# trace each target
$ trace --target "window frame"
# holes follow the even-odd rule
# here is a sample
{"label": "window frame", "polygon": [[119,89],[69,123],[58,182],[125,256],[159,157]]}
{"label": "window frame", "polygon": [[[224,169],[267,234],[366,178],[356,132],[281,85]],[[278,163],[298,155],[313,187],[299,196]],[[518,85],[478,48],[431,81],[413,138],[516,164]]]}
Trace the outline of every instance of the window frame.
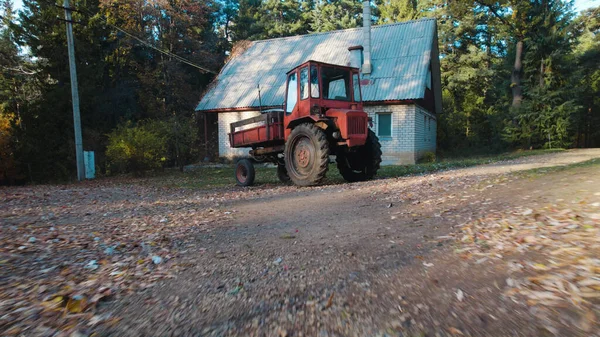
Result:
{"label": "window frame", "polygon": [[[393,119],[392,112],[377,112],[376,115],[376,120],[377,128],[376,132],[378,137],[383,140],[390,139],[392,138],[393,132]],[[380,132],[381,123],[380,116],[383,115],[388,115],[390,116],[389,123],[389,135],[381,135]]]}
{"label": "window frame", "polygon": [[[299,71],[299,82],[298,80],[300,91],[300,100],[305,100],[309,98],[310,96],[310,76],[309,67],[307,66],[303,66]],[[306,73],[306,97],[304,97],[303,93],[302,72],[305,71]]]}
{"label": "window frame", "polygon": [[[321,88],[319,72],[318,66],[314,64],[313,63],[310,67],[309,76],[309,85],[310,97],[318,99],[321,98],[320,88]],[[316,94],[317,92],[317,96],[313,96],[312,86],[313,84],[313,69],[315,70],[315,74],[317,89]]]}
{"label": "window frame", "polygon": [[[344,68],[329,66],[321,66],[319,80],[321,86],[324,90],[324,83],[323,79],[324,69],[332,69],[336,70],[340,69],[348,75],[348,79],[347,86],[345,86],[346,92],[346,100],[325,97],[324,93],[323,91],[322,99],[327,100],[334,100],[346,102],[353,102],[353,97],[351,97],[353,89],[351,85],[352,72],[348,71]],[[333,82],[330,80],[328,86]],[[328,88],[328,97],[329,95],[329,86]],[[341,78],[342,80],[345,78]],[[336,80],[337,81],[340,79]]]}
{"label": "window frame", "polygon": [[[362,101],[362,89],[360,85],[360,76],[357,72],[353,72],[351,77],[352,79],[352,87],[353,101],[357,103],[361,103]],[[357,100],[355,96],[356,92],[356,89],[358,89],[359,99]],[[356,78],[356,84],[355,81],[355,76]]]}

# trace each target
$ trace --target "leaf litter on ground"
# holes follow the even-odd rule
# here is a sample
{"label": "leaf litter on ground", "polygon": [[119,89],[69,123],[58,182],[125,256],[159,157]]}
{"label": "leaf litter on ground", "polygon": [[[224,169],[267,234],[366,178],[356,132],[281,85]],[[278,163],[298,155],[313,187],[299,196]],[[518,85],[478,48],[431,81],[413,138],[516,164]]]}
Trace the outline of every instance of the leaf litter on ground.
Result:
{"label": "leaf litter on ground", "polygon": [[172,277],[185,267],[178,264],[178,258],[193,234],[210,229],[207,225],[230,217],[184,195],[176,195],[170,200],[158,199],[153,189],[144,187],[108,189],[104,186],[89,188],[64,189],[48,186],[0,190],[0,197],[3,201],[0,207],[0,331],[4,331],[3,335],[54,335],[58,333],[78,333],[100,323],[109,323],[120,318],[97,314],[96,308],[104,301],[117,299],[124,295],[150,288],[161,280]]}
{"label": "leaf litter on ground", "polygon": [[591,331],[597,322],[596,316],[600,309],[600,214],[593,204],[582,201],[563,206],[554,205],[538,209],[516,209],[511,212],[496,212],[463,225],[458,239],[463,247],[457,250],[464,258],[476,260],[486,259],[505,261],[509,271],[517,273],[506,279],[506,296],[514,300],[524,299],[526,304],[537,309],[536,315],[549,319],[551,311],[566,310],[577,313],[578,319],[572,324],[584,331]]}

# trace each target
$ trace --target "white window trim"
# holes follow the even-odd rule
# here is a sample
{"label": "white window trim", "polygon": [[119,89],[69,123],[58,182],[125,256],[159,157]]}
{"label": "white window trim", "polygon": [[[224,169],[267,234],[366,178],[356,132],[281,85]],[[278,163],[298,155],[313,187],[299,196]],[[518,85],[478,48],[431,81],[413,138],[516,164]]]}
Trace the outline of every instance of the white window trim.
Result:
{"label": "white window trim", "polygon": [[[388,112],[382,111],[384,112],[378,112],[374,115],[376,115],[376,132],[377,136],[384,140],[393,138],[394,130],[393,116],[393,112]],[[382,114],[390,115],[390,135],[386,135],[382,136],[379,133],[379,116]]]}

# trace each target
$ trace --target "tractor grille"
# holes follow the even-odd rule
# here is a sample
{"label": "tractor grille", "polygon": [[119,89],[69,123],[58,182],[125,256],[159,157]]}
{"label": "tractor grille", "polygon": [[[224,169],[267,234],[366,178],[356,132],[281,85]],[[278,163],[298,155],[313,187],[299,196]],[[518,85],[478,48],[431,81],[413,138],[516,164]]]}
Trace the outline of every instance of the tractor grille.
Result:
{"label": "tractor grille", "polygon": [[350,116],[347,118],[348,128],[348,135],[364,135],[366,131],[366,118],[365,118],[361,116]]}

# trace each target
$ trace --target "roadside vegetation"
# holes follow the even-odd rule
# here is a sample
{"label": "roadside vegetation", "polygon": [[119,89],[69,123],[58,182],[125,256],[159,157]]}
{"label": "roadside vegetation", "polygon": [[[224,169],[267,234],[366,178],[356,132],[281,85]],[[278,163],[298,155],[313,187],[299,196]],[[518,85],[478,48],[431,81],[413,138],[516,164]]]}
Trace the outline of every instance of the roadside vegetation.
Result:
{"label": "roadside vegetation", "polygon": [[[234,165],[224,164],[217,166],[199,166],[186,172],[181,172],[177,170],[171,170],[155,173],[145,178],[139,178],[138,182],[155,184],[159,186],[201,189],[211,189],[235,186],[234,173]],[[458,157],[444,158],[431,163],[424,163],[413,165],[398,165],[382,166],[378,173],[377,178],[382,179],[430,173],[444,170],[469,167],[480,165],[500,162],[524,157],[554,153],[565,151],[561,149],[518,151],[494,155],[467,157]],[[259,165],[255,165],[256,175],[256,186],[282,185],[276,174],[276,167],[269,165]],[[345,182],[339,173],[335,164],[331,164],[326,179],[325,184],[340,184]]]}

